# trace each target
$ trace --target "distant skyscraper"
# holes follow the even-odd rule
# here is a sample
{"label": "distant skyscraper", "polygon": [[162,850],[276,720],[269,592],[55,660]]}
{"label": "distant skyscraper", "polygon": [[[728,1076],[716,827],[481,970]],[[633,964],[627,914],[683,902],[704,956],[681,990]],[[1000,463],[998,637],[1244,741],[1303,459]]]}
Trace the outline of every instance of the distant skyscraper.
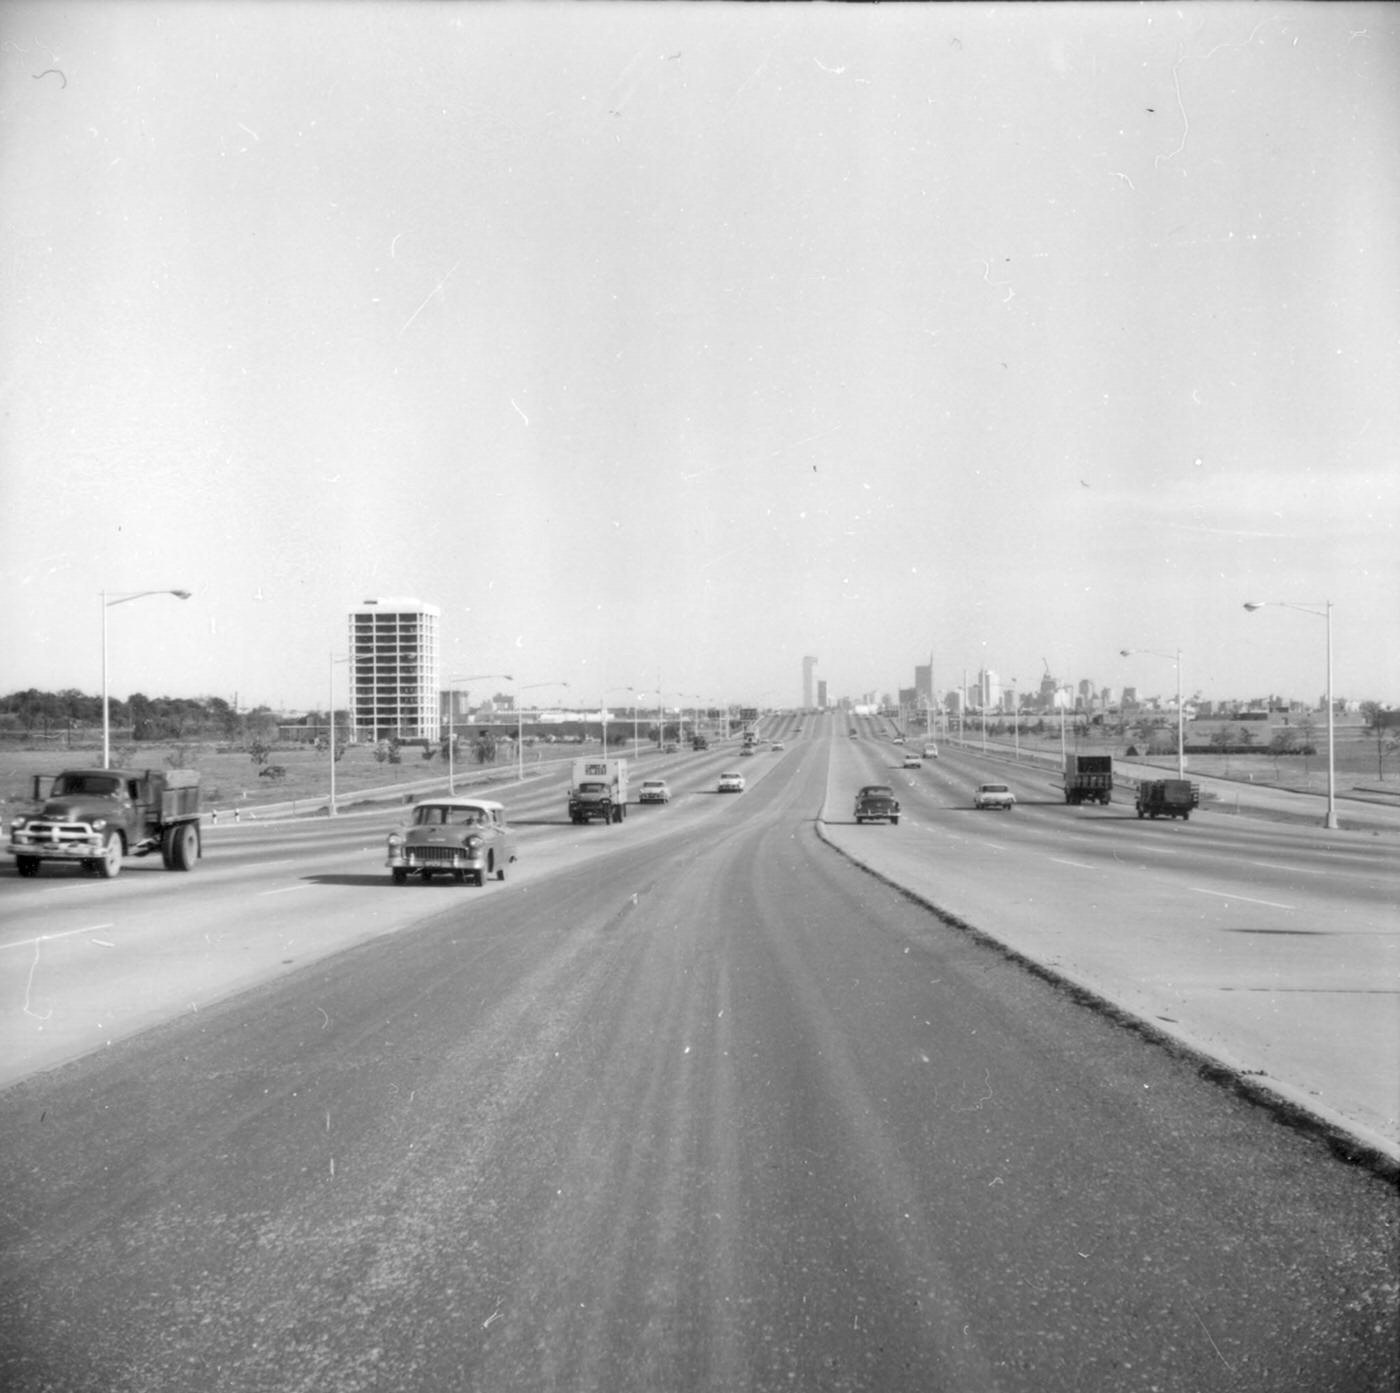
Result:
{"label": "distant skyscraper", "polygon": [[915,685],[916,702],[921,708],[933,705],[932,670],[932,661],[927,665],[915,665]]}
{"label": "distant skyscraper", "polygon": [[817,679],[817,709],[824,710],[828,707],[827,681],[825,679]]}
{"label": "distant skyscraper", "polygon": [[366,600],[349,614],[349,653],[351,665],[349,716],[353,740],[411,739],[437,739],[440,732],[440,669],[439,634],[440,608],[414,599],[380,598]]}
{"label": "distant skyscraper", "polygon": [[818,661],[816,656],[804,656],[802,663],[802,680],[803,708],[807,710],[814,709],[815,705],[814,684],[814,669]]}

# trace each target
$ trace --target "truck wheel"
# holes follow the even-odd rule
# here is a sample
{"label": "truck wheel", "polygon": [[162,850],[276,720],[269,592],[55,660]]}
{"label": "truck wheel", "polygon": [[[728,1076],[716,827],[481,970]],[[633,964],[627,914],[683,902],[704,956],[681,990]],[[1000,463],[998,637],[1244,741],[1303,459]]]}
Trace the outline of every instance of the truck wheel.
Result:
{"label": "truck wheel", "polygon": [[1190,813],[1188,811],[1182,813],[1182,820],[1189,820]]}
{"label": "truck wheel", "polygon": [[406,869],[401,867],[396,867],[391,869],[391,877],[393,885],[403,885],[407,883],[408,873]]}
{"label": "truck wheel", "polygon": [[29,878],[37,876],[39,870],[40,858],[33,856],[16,856],[16,872],[20,877]]}
{"label": "truck wheel", "polygon": [[895,826],[899,825],[900,820],[898,815],[895,815],[890,818],[891,825]]}
{"label": "truck wheel", "polygon": [[103,878],[115,878],[121,870],[122,856],[122,842],[119,833],[109,832],[104,843],[103,853],[96,863],[97,870]]}
{"label": "truck wheel", "polygon": [[186,872],[192,870],[199,854],[199,843],[197,830],[193,823],[183,823],[169,829],[163,839],[163,854],[166,860],[166,869]]}
{"label": "truck wheel", "polygon": [[1139,808],[1137,811],[1137,817],[1141,820],[1145,817],[1145,813],[1143,809]]}

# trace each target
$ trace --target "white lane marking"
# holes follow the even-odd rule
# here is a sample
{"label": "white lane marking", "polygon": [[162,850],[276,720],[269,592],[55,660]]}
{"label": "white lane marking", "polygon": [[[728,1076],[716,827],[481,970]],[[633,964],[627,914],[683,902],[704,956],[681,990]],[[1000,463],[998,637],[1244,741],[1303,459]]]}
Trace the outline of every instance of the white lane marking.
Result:
{"label": "white lane marking", "polygon": [[1288,872],[1293,872],[1318,875],[1327,874],[1327,870],[1316,868],[1309,868],[1293,865],[1286,865],[1255,860],[1247,863],[1264,868]]}
{"label": "white lane marking", "polygon": [[306,890],[312,888],[310,885],[295,885],[261,892],[259,892],[259,897]]}
{"label": "white lane marking", "polygon": [[0,949],[12,948],[31,945],[81,934],[91,933],[116,927],[112,922],[92,926],[33,937],[0,944]]}
{"label": "white lane marking", "polygon": [[1262,906],[1276,908],[1283,910],[1294,910],[1295,906],[1223,892],[1214,891],[1200,887],[1191,887],[1197,892],[1228,899],[1237,900]]}
{"label": "white lane marking", "polygon": [[1056,857],[1048,857],[1053,862],[1077,868],[1089,870],[1094,870],[1098,868],[1089,864],[1077,862]]}

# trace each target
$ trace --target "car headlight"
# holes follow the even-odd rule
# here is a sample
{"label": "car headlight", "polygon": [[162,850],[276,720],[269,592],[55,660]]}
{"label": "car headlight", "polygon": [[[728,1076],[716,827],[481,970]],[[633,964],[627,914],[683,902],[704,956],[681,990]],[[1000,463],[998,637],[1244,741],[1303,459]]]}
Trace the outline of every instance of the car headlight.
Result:
{"label": "car headlight", "polygon": [[479,835],[473,834],[465,837],[464,846],[469,850],[478,850],[483,844],[483,838]]}

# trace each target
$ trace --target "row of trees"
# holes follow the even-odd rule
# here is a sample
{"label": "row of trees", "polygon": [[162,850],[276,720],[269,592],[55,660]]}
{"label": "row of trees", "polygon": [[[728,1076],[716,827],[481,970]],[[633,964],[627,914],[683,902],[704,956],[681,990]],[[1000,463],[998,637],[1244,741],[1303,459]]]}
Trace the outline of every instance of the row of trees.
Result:
{"label": "row of trees", "polygon": [[[221,697],[183,698],[155,697],[136,692],[124,700],[109,699],[109,723],[115,727],[130,728],[135,740],[242,739],[276,729],[277,718],[270,708],[264,706],[240,713]],[[72,688],[50,693],[33,688],[0,697],[0,731],[40,734],[48,738],[68,732],[88,731],[102,727],[102,696],[87,694]]]}

